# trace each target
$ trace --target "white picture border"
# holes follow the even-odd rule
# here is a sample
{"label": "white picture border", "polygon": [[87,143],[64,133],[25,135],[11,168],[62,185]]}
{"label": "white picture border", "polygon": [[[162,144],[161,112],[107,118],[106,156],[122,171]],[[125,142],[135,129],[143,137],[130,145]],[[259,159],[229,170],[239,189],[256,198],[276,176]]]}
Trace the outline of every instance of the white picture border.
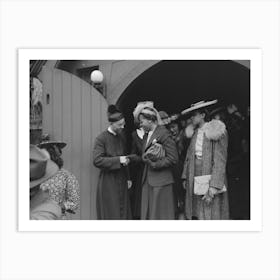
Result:
{"label": "white picture border", "polygon": [[[262,231],[262,225],[262,107],[262,53],[260,49],[18,49],[18,77],[19,81],[18,92],[19,104],[18,121],[19,133],[18,149],[19,153],[18,168],[19,172],[18,177],[18,231],[25,231],[141,231]],[[251,186],[255,186],[251,190],[251,220],[207,221],[186,221],[182,220],[164,221],[141,221],[137,220],[121,221],[89,220],[79,220],[39,221],[29,220],[29,165],[27,164],[29,157],[29,60],[59,60],[65,60],[137,60],[250,60],[250,65],[251,127],[251,148]]]}

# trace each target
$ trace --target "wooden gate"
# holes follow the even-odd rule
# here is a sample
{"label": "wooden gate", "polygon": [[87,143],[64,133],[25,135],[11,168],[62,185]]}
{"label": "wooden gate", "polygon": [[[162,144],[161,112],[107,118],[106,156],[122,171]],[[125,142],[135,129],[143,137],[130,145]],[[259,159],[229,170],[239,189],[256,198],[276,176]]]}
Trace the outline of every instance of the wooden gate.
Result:
{"label": "wooden gate", "polygon": [[107,102],[103,96],[93,87],[88,83],[69,73],[58,69],[50,69],[44,66],[42,70],[43,90],[43,133],[49,133],[52,139],[65,141],[67,145],[63,150],[64,167],[75,175],[79,181],[81,194],[80,209],[71,219],[81,219],[85,220],[92,219],[96,219],[96,190],[99,171],[92,165],[92,152],[94,141],[97,135],[108,126],[106,113],[107,109]]}

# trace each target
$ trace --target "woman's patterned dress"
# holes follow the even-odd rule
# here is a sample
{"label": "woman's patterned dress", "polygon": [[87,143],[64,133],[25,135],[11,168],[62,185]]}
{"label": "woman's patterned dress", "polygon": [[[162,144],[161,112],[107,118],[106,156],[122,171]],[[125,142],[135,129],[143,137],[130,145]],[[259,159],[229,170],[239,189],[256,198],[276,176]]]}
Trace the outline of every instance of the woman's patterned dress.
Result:
{"label": "woman's patterned dress", "polygon": [[[68,171],[64,169],[60,169],[55,175],[43,183],[41,185],[41,189],[45,191],[48,190],[50,196],[54,201],[58,202],[62,209],[68,212],[73,213],[79,208],[80,200],[80,189],[79,184],[76,178],[73,174]],[[66,218],[66,214],[63,214],[62,220]]]}

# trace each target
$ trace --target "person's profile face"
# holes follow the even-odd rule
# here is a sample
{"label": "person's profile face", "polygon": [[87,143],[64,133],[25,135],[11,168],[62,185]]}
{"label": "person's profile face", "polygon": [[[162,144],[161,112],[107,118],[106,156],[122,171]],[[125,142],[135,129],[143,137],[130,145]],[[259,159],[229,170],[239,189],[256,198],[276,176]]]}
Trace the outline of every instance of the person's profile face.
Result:
{"label": "person's profile face", "polygon": [[172,135],[173,136],[177,136],[179,133],[179,127],[177,123],[172,123],[169,125],[169,129]]}
{"label": "person's profile face", "polygon": [[213,118],[213,119],[217,120],[221,120],[221,115],[219,114],[215,114]]}
{"label": "person's profile face", "polygon": [[231,104],[227,106],[227,112],[230,114],[232,114],[238,110],[238,109],[235,104]]}
{"label": "person's profile face", "polygon": [[151,128],[152,122],[144,117],[145,116],[141,115],[139,116],[140,126],[140,127],[144,129],[144,131],[148,132],[149,130],[150,132]]}
{"label": "person's profile face", "polygon": [[194,112],[191,117],[192,123],[194,126],[198,126],[204,119],[205,118],[205,114],[203,113],[198,112]]}
{"label": "person's profile face", "polygon": [[125,120],[124,118],[118,121],[113,123],[112,126],[113,130],[118,134],[120,134],[124,128],[125,126]]}

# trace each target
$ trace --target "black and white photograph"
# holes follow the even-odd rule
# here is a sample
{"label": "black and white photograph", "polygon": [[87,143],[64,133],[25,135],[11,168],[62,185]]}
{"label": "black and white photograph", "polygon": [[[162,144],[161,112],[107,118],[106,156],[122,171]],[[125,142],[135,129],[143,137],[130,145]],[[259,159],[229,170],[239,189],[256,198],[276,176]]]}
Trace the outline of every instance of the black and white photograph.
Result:
{"label": "black and white photograph", "polygon": [[0,232],[0,279],[11,280],[142,280],[146,279],[163,280],[280,280],[280,233],[280,144],[280,0],[274,0],[60,0],[0,0]]}
{"label": "black and white photograph", "polygon": [[[29,142],[30,178],[29,201],[24,202],[29,205],[29,220],[74,220],[92,221],[97,220],[138,221],[140,227],[144,220],[176,221],[181,226],[186,227],[195,220],[204,221],[244,221],[251,222],[251,121],[250,117],[252,93],[251,88],[252,80],[251,69],[253,65],[249,50],[245,50],[246,59],[224,59],[225,55],[231,56],[229,51],[225,50],[223,59],[162,59],[68,60],[43,60],[25,59],[25,68],[28,61],[29,82]],[[251,54],[259,54],[259,50],[251,50]],[[168,50],[168,54],[173,54],[172,50]],[[200,53],[206,58],[206,53]]]}
{"label": "black and white photograph", "polygon": [[[163,60],[159,61],[147,60],[138,61],[130,60],[30,60],[30,219],[94,219],[189,220],[193,219],[206,220],[250,220],[250,60]],[[58,168],[49,171],[48,167],[50,162]],[[41,169],[44,161],[46,170]]]}

